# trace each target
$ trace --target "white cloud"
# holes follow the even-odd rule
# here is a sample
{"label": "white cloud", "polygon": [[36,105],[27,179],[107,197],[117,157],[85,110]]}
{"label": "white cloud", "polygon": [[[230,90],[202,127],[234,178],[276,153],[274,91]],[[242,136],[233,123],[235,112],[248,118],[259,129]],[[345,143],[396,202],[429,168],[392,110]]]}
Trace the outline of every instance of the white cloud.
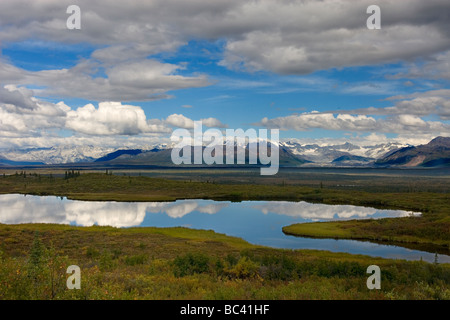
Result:
{"label": "white cloud", "polygon": [[104,77],[96,74],[99,69],[104,67],[103,65],[91,60],[83,60],[71,69],[47,70],[32,72],[19,69],[0,61],[0,82],[18,85],[31,85],[45,87],[38,92],[42,95],[83,98],[88,100],[103,101],[145,101],[169,98],[168,91],[181,89],[201,87],[211,84],[203,74],[191,77],[176,74],[183,67],[176,65],[149,59],[130,62],[122,62],[106,67]]}
{"label": "white cloud", "polygon": [[[366,28],[365,21],[368,16],[364,11],[373,2],[361,0],[357,3],[350,1],[298,1],[279,3],[271,1],[261,1],[250,4],[246,3],[236,14],[236,20],[249,20],[249,28],[238,37],[230,37],[226,45],[225,57],[221,64],[233,68],[256,70],[269,70],[285,74],[304,74],[319,70],[348,66],[370,65],[398,61],[420,57],[428,57],[450,46],[448,34],[440,31],[448,29],[448,23],[440,10],[448,10],[449,4],[443,1],[423,2],[413,0],[400,2],[382,1],[377,3],[382,9],[382,29],[374,32]],[[251,24],[257,17],[262,24],[251,29]]]}
{"label": "white cloud", "polygon": [[374,118],[363,115],[356,115],[356,116],[345,114],[339,114],[335,116],[331,113],[319,113],[315,112],[313,113],[305,113],[298,115],[293,115],[271,119],[266,117],[261,120],[260,125],[271,128],[278,128],[282,130],[291,130],[304,131],[317,128],[332,130],[369,131],[376,129],[376,121]]}
{"label": "white cloud", "polygon": [[171,114],[173,115],[169,115],[166,120],[166,123],[173,126],[181,128],[190,129],[194,128],[194,122],[193,120],[188,118],[181,114]]}
{"label": "white cloud", "polygon": [[390,101],[396,101],[393,106],[376,108],[372,107],[366,108],[347,110],[338,110],[339,113],[361,114],[368,115],[399,115],[406,114],[418,116],[436,115],[445,120],[450,119],[450,89],[441,89],[437,90],[431,90],[423,92],[418,92],[404,96],[405,95],[393,96],[384,99]]}
{"label": "white cloud", "polygon": [[66,113],[69,108],[62,103],[55,104],[37,99],[31,95],[34,93],[26,88],[9,85],[10,86],[0,87],[1,98],[0,99],[0,136],[7,136],[9,137],[33,135],[39,132],[39,130],[46,129],[57,128],[63,126]]}
{"label": "white cloud", "polygon": [[222,128],[224,128],[229,127],[225,124],[224,124],[219,120],[217,118],[209,117],[210,118],[201,119],[203,125],[207,127]]}
{"label": "white cloud", "polygon": [[[187,129],[193,129],[194,127],[194,120],[191,119],[181,114],[172,114],[167,117],[165,121],[168,124],[172,126]],[[222,128],[226,128],[227,126],[228,125],[224,124],[219,120],[215,118],[211,117],[208,117],[210,118],[200,119],[200,120],[204,126],[209,127]]]}
{"label": "white cloud", "polygon": [[[147,118],[143,109],[139,106],[129,105],[118,102],[100,102],[96,108],[93,103],[74,109],[62,102],[54,103],[47,102],[34,97],[34,91],[25,88],[12,85],[7,85],[0,88],[2,95],[0,101],[0,148],[31,147],[50,147],[62,144],[77,145],[98,145],[116,147],[140,147],[150,144],[169,142],[168,134],[172,132],[171,126],[186,128],[193,128],[194,121],[181,114],[173,114],[164,119]],[[205,126],[212,126],[222,128],[226,126],[217,119],[211,117],[203,120]],[[59,130],[69,130],[73,132],[72,136],[66,137],[59,136]],[[103,136],[100,141],[96,136]]]}
{"label": "white cloud", "polygon": [[405,63],[404,67],[406,71],[391,75],[388,76],[389,79],[414,78],[413,79],[419,78],[436,79],[450,79],[450,50],[432,55],[425,61],[413,62]]}
{"label": "white cloud", "polygon": [[[104,136],[101,143],[105,145],[124,146],[141,146],[146,144],[146,140],[156,135],[163,141],[162,134],[168,135],[173,130],[168,126],[193,127],[193,121],[181,114],[170,115],[166,120],[154,119],[148,119],[143,109],[139,106],[129,105],[118,102],[100,102],[97,108],[91,103],[73,110],[63,102],[51,103],[35,98],[33,90],[12,85],[8,85],[0,88],[3,94],[0,103],[0,147],[31,146],[38,146],[45,147],[62,144],[89,144],[98,145],[95,136]],[[204,119],[206,126],[226,127],[217,118]],[[58,136],[58,130],[73,130],[73,136],[69,137]],[[128,137],[127,141],[121,141],[120,136]],[[95,138],[90,138],[84,135],[91,135]],[[152,143],[158,142],[152,139]]]}
{"label": "white cloud", "polygon": [[414,115],[404,114],[396,117],[396,120],[398,120],[398,123],[402,125],[414,127],[421,127],[427,124],[426,123],[426,122],[419,117]]}
{"label": "white cloud", "polygon": [[437,121],[425,121],[418,116],[405,114],[396,115],[378,119],[364,115],[339,114],[335,115],[331,113],[306,113],[304,114],[287,116],[270,119],[266,117],[256,124],[269,128],[277,128],[281,130],[288,130],[305,131],[313,129],[321,129],[342,131],[361,132],[394,133],[404,133],[429,134],[446,135],[445,133],[450,131],[450,125]]}
{"label": "white cloud", "polygon": [[82,133],[97,135],[132,135],[149,132],[168,132],[168,129],[161,125],[148,125],[145,114],[141,107],[127,105],[123,105],[119,102],[100,102],[97,110],[91,103],[75,110],[72,110],[67,113],[66,128]]}

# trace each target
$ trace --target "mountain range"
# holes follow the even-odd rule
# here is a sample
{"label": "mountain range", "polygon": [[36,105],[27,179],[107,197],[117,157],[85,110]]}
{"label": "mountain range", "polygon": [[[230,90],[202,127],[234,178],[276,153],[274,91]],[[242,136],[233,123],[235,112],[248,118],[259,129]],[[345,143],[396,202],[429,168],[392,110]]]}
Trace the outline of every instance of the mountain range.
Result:
{"label": "mountain range", "polygon": [[450,166],[450,137],[437,137],[429,142],[428,144],[423,145],[406,147],[390,153],[384,157],[375,161],[375,165],[382,166],[392,166],[415,167],[419,166],[422,167],[427,167]]}
{"label": "mountain range", "polygon": [[[437,137],[427,144],[415,146],[393,142],[368,146],[359,146],[348,142],[334,145],[302,144],[291,140],[279,143],[280,166],[291,167],[304,166],[345,167],[418,167],[435,167],[450,166],[450,137]],[[158,145],[139,148],[125,148],[119,149],[88,146],[76,146],[72,147],[66,146],[47,148],[19,149],[0,150],[0,166],[52,165],[69,164],[83,164],[115,166],[176,166],[172,163],[171,156],[172,149],[166,145]],[[245,157],[248,164],[248,150]],[[235,146],[235,154],[239,147]]]}

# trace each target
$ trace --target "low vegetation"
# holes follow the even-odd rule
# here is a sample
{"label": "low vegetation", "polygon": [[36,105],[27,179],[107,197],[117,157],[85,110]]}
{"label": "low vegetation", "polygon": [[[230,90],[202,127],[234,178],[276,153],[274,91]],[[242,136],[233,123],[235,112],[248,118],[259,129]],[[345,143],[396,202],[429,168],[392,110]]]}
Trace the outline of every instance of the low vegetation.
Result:
{"label": "low vegetation", "polygon": [[[80,227],[46,224],[23,224],[19,225],[0,225],[0,299],[450,299],[450,265],[391,260],[323,251],[303,250],[281,250],[251,245],[243,240],[208,231],[182,228],[137,228],[121,229],[109,227]],[[368,275],[365,271],[371,263],[381,267],[381,290],[369,290],[366,285]],[[66,286],[68,265],[78,265],[81,270],[81,289],[69,290]]]}

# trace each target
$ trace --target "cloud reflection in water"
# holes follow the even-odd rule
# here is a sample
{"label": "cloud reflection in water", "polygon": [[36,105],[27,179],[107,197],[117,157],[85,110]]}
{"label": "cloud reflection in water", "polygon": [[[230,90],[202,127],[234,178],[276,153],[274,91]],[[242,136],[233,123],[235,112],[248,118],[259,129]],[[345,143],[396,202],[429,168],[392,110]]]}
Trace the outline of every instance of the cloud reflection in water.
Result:
{"label": "cloud reflection in water", "polygon": [[[314,204],[303,202],[264,201],[255,202],[249,201],[241,203],[217,202],[210,200],[182,200],[174,202],[123,202],[75,201],[54,197],[26,196],[14,194],[0,195],[0,223],[10,224],[27,223],[48,223],[73,224],[82,226],[103,225],[118,227],[125,227],[138,226],[142,224],[147,214],[165,213],[170,218],[179,219],[193,212],[197,212],[212,215],[231,205],[238,210],[244,206],[260,211],[265,215],[271,213],[308,220],[356,219],[373,217],[381,211],[373,208],[361,207],[346,205],[336,205]],[[413,213],[399,210],[382,210],[383,217],[397,217],[406,216]]]}

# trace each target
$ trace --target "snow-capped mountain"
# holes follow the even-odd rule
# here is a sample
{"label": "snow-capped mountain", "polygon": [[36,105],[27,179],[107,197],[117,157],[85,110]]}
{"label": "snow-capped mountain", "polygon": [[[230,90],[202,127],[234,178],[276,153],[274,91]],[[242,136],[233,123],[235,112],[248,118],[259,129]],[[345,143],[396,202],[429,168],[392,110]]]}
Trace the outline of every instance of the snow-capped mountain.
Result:
{"label": "snow-capped mountain", "polygon": [[375,164],[382,166],[394,166],[413,167],[417,166],[426,167],[433,167],[450,166],[450,137],[440,137],[435,138],[427,144],[416,146],[411,146],[403,148],[389,154],[382,158],[377,160]]}
{"label": "snow-capped mountain", "polygon": [[30,162],[42,162],[46,164],[55,164],[81,162],[90,162],[106,154],[115,150],[114,148],[106,148],[96,147],[88,145],[89,146],[62,146],[46,148],[11,149],[0,150],[0,155],[4,158],[15,161]]}
{"label": "snow-capped mountain", "polygon": [[[316,166],[366,165],[389,154],[409,145],[394,142],[369,146],[360,146],[348,142],[335,145],[301,144],[292,140],[280,142],[280,147],[288,153],[302,161],[302,164]],[[57,164],[87,162],[92,162],[105,157],[111,157],[112,154],[119,153],[127,154],[134,150],[138,150],[143,152],[169,149],[172,147],[165,144],[154,145],[112,148],[114,147],[101,147],[89,145],[85,146],[60,146],[48,148],[6,149],[0,150],[0,158],[17,162],[38,162],[48,164]],[[127,157],[135,157],[132,154]]]}
{"label": "snow-capped mountain", "polygon": [[[0,149],[0,158],[18,162],[41,162],[47,164],[59,164],[85,162],[92,162],[108,154],[118,150],[134,149],[134,147],[122,147],[118,148],[108,147],[101,147],[89,145],[83,146],[73,146],[64,145],[60,146],[47,148],[8,149]],[[168,148],[166,144],[158,144],[160,145],[144,146],[140,147],[141,150],[162,149]]]}
{"label": "snow-capped mountain", "polygon": [[335,160],[340,158],[345,159],[349,159],[349,157],[360,162],[366,162],[371,160],[375,160],[384,156],[389,153],[393,152],[409,145],[393,142],[369,146],[360,146],[347,142],[343,144],[333,145],[303,144],[290,140],[285,142],[281,142],[280,145],[290,149],[292,153],[306,160],[311,161],[316,164],[331,164]]}

